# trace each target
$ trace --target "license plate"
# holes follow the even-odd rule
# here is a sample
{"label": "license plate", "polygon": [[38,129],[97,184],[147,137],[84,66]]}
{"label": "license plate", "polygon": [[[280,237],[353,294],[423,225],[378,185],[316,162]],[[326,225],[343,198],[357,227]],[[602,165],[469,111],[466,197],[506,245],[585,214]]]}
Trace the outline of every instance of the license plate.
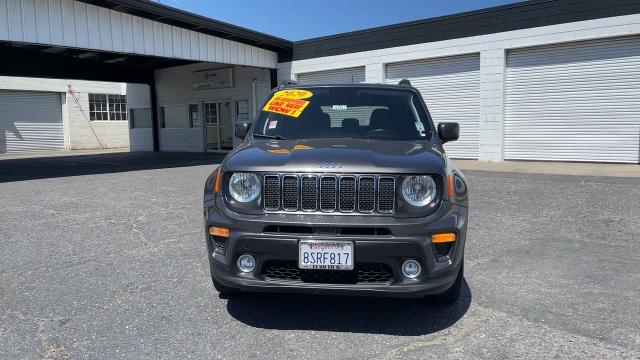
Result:
{"label": "license plate", "polygon": [[354,266],[353,255],[353,243],[349,241],[328,241],[306,240],[299,241],[299,268],[304,269],[335,270],[353,270]]}

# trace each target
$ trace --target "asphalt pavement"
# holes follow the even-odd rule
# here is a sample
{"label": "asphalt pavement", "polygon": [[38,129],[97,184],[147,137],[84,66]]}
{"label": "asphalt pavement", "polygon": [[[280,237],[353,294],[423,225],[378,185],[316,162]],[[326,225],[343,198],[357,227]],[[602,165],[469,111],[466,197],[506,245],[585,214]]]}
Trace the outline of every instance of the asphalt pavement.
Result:
{"label": "asphalt pavement", "polygon": [[472,359],[517,358],[640,358],[640,179],[627,177],[571,176],[502,172],[468,171],[471,204],[465,265],[466,283],[463,299],[450,307],[417,300],[407,300],[288,295],[246,294],[221,299],[211,285],[205,249],[201,203],[204,179],[214,168],[220,156],[188,155],[135,155],[123,154],[8,160],[0,160],[0,358],[241,358],[245,359],[286,358]]}

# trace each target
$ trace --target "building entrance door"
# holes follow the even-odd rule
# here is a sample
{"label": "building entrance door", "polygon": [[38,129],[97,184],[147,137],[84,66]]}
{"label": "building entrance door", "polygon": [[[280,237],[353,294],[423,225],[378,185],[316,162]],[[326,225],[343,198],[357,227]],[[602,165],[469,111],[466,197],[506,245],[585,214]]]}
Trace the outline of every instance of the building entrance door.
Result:
{"label": "building entrance door", "polygon": [[233,147],[233,123],[231,101],[220,101],[216,102],[203,102],[203,112],[205,123],[206,149],[209,150],[231,150]]}

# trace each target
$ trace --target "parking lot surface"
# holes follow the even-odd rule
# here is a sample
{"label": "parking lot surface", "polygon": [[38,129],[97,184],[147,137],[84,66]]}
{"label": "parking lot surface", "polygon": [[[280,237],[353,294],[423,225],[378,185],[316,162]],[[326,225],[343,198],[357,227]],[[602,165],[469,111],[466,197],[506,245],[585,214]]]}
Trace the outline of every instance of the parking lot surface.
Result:
{"label": "parking lot surface", "polygon": [[462,300],[450,307],[424,301],[288,295],[248,294],[221,299],[211,285],[204,243],[201,201],[204,178],[213,170],[220,157],[197,155],[134,155],[124,154],[0,161],[0,358],[270,358],[409,358],[640,358],[640,182],[637,178],[551,175],[476,171],[465,172],[470,182],[471,202],[465,269],[467,286]]}

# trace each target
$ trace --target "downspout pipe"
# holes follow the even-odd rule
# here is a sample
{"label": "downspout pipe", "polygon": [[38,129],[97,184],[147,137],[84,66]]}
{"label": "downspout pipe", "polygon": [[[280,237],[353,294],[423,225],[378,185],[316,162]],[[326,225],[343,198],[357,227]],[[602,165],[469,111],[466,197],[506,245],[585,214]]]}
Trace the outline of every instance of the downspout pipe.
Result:
{"label": "downspout pipe", "polygon": [[258,82],[261,82],[259,80],[254,78],[252,81],[252,117],[255,119],[257,115],[257,86]]}

